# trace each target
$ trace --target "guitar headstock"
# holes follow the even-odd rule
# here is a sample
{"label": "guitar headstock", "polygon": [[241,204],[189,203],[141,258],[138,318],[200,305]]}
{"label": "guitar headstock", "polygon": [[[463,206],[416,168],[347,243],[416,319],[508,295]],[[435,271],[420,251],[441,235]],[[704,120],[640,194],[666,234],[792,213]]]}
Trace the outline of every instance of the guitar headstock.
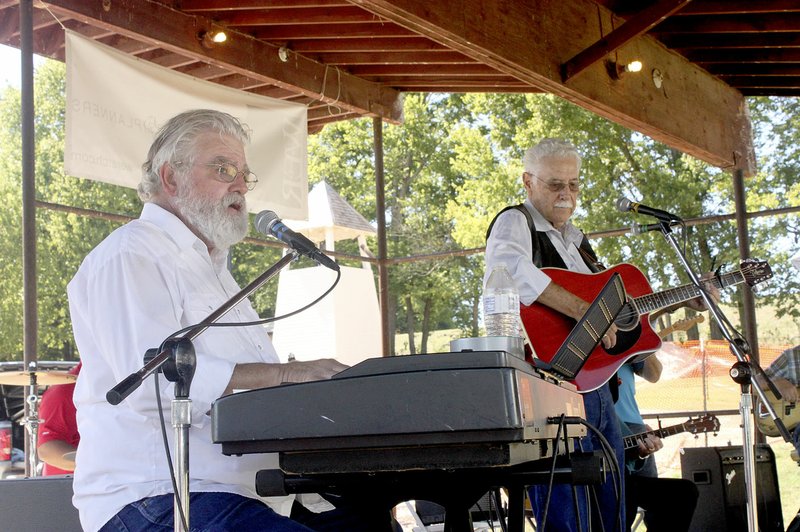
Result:
{"label": "guitar headstock", "polygon": [[697,434],[710,432],[717,433],[720,428],[720,420],[715,416],[708,413],[697,418],[690,418],[684,425],[687,431],[693,434],[697,435]]}
{"label": "guitar headstock", "polygon": [[747,285],[752,287],[754,285],[767,280],[773,277],[773,273],[770,266],[766,261],[762,261],[755,259],[746,259],[741,262],[740,267],[744,280]]}
{"label": "guitar headstock", "polygon": [[671,334],[678,331],[686,331],[698,323],[702,323],[705,319],[704,314],[698,314],[698,315],[680,320],[665,328],[657,332],[658,336],[663,339],[664,339]]}

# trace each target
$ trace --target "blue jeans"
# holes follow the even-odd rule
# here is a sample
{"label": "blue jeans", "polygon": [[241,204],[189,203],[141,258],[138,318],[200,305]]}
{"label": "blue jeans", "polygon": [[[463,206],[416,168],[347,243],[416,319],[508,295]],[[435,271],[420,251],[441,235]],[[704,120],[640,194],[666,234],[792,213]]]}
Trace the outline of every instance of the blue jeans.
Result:
{"label": "blue jeans", "polygon": [[[258,531],[281,532],[311,532],[311,529],[278,514],[262,502],[235,494],[219,492],[199,492],[190,494],[190,531],[195,532],[221,532]],[[173,494],[146,498],[126,506],[101,528],[101,532],[129,532],[174,531],[173,506]]]}
{"label": "blue jeans", "polygon": [[[545,528],[540,527],[544,519],[544,510],[548,489],[547,485],[539,485],[531,486],[528,491],[539,532],[556,532],[599,531],[612,532],[621,529],[620,520],[624,527],[625,515],[624,479],[618,486],[619,478],[615,481],[613,476],[609,474],[601,485],[573,486],[569,484],[553,484]],[[583,394],[587,421],[601,432],[614,450],[619,464],[624,468],[624,452],[621,433],[608,383],[597,390]],[[589,436],[581,440],[581,446],[586,451],[602,449],[599,438],[589,430]],[[590,507],[592,511],[592,521],[590,527],[589,514]],[[615,510],[621,500],[619,513]],[[602,520],[602,526],[597,521]]]}

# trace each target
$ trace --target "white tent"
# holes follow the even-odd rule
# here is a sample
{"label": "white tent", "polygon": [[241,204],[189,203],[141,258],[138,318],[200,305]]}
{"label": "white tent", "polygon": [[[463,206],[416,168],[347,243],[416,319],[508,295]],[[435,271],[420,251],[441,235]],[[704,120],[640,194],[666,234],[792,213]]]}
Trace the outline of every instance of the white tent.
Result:
{"label": "white tent", "polygon": [[[274,323],[273,342],[281,359],[311,360],[323,357],[336,359],[345,364],[352,365],[367,358],[381,356],[381,333],[380,314],[374,276],[370,265],[364,261],[361,268],[342,266],[340,283],[328,296],[308,310],[286,319]],[[324,249],[333,251],[336,240],[358,239],[362,255],[368,253],[366,246],[366,235],[376,233],[375,229],[327,183],[321,182],[310,191],[308,197],[309,221],[287,222],[291,227],[316,242],[325,242]],[[305,268],[283,270],[279,278],[276,314],[281,315],[292,311],[313,300],[333,283],[336,273],[329,269],[318,266]]]}

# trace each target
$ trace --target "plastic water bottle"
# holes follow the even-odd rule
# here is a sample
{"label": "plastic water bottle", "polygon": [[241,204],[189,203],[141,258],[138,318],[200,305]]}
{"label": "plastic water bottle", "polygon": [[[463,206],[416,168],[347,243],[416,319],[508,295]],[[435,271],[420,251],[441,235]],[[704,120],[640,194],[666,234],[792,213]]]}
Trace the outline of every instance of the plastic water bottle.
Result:
{"label": "plastic water bottle", "polygon": [[505,265],[501,263],[494,267],[486,283],[483,296],[484,316],[487,336],[501,336],[520,337],[519,310],[519,295],[515,284]]}

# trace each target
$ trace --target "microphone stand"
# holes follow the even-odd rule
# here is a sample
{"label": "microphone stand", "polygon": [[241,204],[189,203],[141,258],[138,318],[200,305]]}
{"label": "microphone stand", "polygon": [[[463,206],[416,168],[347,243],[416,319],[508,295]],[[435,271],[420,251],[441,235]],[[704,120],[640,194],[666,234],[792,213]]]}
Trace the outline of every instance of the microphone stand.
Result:
{"label": "microphone stand", "polygon": [[190,388],[196,365],[196,357],[192,340],[198,336],[290,263],[298,257],[298,253],[292,250],[263,273],[181,337],[167,339],[160,348],[150,349],[146,352],[144,359],[145,364],[141,369],[125,378],[106,393],[106,400],[113,405],[117,405],[140,386],[146,378],[157,371],[162,370],[168,381],[175,382],[175,398],[172,402],[171,413],[176,442],[175,464],[177,489],[174,495],[174,532],[182,532],[184,524],[189,531],[189,429],[191,425],[191,401],[189,397]]}
{"label": "microphone stand", "polygon": [[719,326],[721,332],[737,360],[729,371],[730,377],[741,386],[740,401],[740,413],[742,420],[743,446],[748,528],[749,532],[757,532],[757,519],[754,444],[752,438],[753,402],[751,392],[751,385],[774,421],[780,433],[787,442],[791,441],[791,437],[769,401],[757,380],[751,378],[754,368],[766,378],[773,392],[777,392],[776,388],[757,364],[749,359],[750,347],[740,334],[734,330],[738,339],[734,339],[728,320],[723,318],[723,314],[719,307],[702,286],[700,278],[693,271],[672,232],[670,220],[660,219],[659,223],[661,232],[674,249],[680,261],[699,293],[709,311]]}

